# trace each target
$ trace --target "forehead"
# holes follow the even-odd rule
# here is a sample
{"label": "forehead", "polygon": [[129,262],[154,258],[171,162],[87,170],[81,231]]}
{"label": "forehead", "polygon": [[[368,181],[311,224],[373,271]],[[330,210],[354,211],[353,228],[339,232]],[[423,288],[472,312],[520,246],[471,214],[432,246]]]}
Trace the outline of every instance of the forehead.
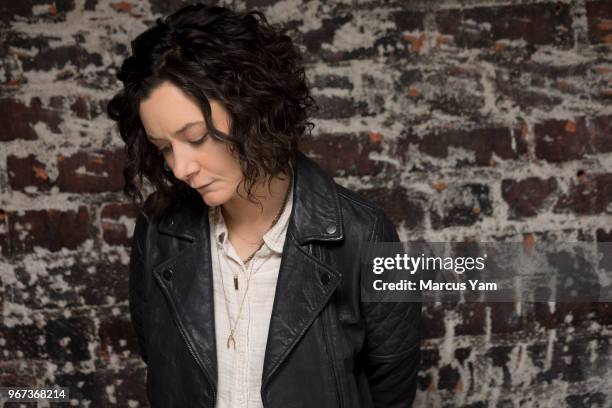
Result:
{"label": "forehead", "polygon": [[196,101],[194,100],[174,85],[167,82],[153,89],[149,97],[141,101],[139,108],[139,113],[141,121],[146,132],[151,136],[157,138],[171,137],[172,134],[183,127],[187,123],[192,122],[203,121],[204,118]]}

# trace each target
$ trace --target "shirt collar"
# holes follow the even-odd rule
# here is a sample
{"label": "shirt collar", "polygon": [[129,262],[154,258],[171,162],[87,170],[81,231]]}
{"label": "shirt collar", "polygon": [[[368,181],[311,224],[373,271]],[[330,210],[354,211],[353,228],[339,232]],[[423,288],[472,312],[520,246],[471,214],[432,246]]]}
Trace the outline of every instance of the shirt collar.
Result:
{"label": "shirt collar", "polygon": [[[278,254],[282,254],[283,246],[293,204],[293,182],[291,186],[288,199],[284,209],[276,224],[263,235],[263,240],[265,245]],[[210,224],[212,227],[214,237],[218,245],[223,246],[228,245],[228,230],[221,211],[221,206],[214,206],[211,211]]]}

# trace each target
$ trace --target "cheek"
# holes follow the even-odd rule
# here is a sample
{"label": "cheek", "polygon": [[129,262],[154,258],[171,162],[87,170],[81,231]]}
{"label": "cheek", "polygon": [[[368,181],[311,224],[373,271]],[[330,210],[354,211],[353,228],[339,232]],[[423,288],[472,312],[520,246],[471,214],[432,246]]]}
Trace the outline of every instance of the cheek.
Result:
{"label": "cheek", "polygon": [[227,169],[228,178],[232,181],[231,182],[233,189],[239,188],[238,187],[243,178],[243,174],[238,162],[234,161],[233,163],[232,161],[231,167]]}
{"label": "cheek", "polygon": [[229,178],[236,180],[242,178],[242,171],[238,160],[229,150],[228,146],[220,146],[218,150],[217,155],[218,160],[217,162],[224,175]]}

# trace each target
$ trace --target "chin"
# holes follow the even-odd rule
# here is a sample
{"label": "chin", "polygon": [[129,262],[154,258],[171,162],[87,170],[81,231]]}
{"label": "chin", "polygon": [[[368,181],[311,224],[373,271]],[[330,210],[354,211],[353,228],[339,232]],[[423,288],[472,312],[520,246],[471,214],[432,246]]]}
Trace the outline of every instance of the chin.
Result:
{"label": "chin", "polygon": [[223,194],[218,193],[220,192],[209,192],[205,193],[200,193],[201,196],[206,205],[210,207],[217,206],[224,204],[227,200],[228,198]]}

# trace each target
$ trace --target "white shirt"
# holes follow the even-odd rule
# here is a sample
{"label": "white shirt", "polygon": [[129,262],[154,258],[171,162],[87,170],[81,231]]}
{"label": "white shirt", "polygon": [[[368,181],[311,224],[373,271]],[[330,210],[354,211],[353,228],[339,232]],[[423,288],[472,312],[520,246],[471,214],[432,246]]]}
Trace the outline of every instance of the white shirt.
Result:
{"label": "white shirt", "polygon": [[[214,310],[218,368],[218,380],[216,408],[263,408],[261,396],[262,373],[270,320],[283,247],[293,203],[292,186],[285,209],[275,225],[263,235],[264,244],[249,262],[246,268],[227,236],[228,232],[219,206],[213,207],[209,211],[211,250],[213,269],[214,295]],[[226,345],[230,330],[227,309],[229,309],[232,327],[236,324],[234,335],[236,350],[231,343],[229,350]],[[252,268],[252,274],[238,323],[235,322],[247,285],[248,273]],[[223,282],[219,273],[217,253],[222,266]],[[238,291],[234,287],[234,273],[238,273]],[[224,287],[228,305],[223,294]]]}

